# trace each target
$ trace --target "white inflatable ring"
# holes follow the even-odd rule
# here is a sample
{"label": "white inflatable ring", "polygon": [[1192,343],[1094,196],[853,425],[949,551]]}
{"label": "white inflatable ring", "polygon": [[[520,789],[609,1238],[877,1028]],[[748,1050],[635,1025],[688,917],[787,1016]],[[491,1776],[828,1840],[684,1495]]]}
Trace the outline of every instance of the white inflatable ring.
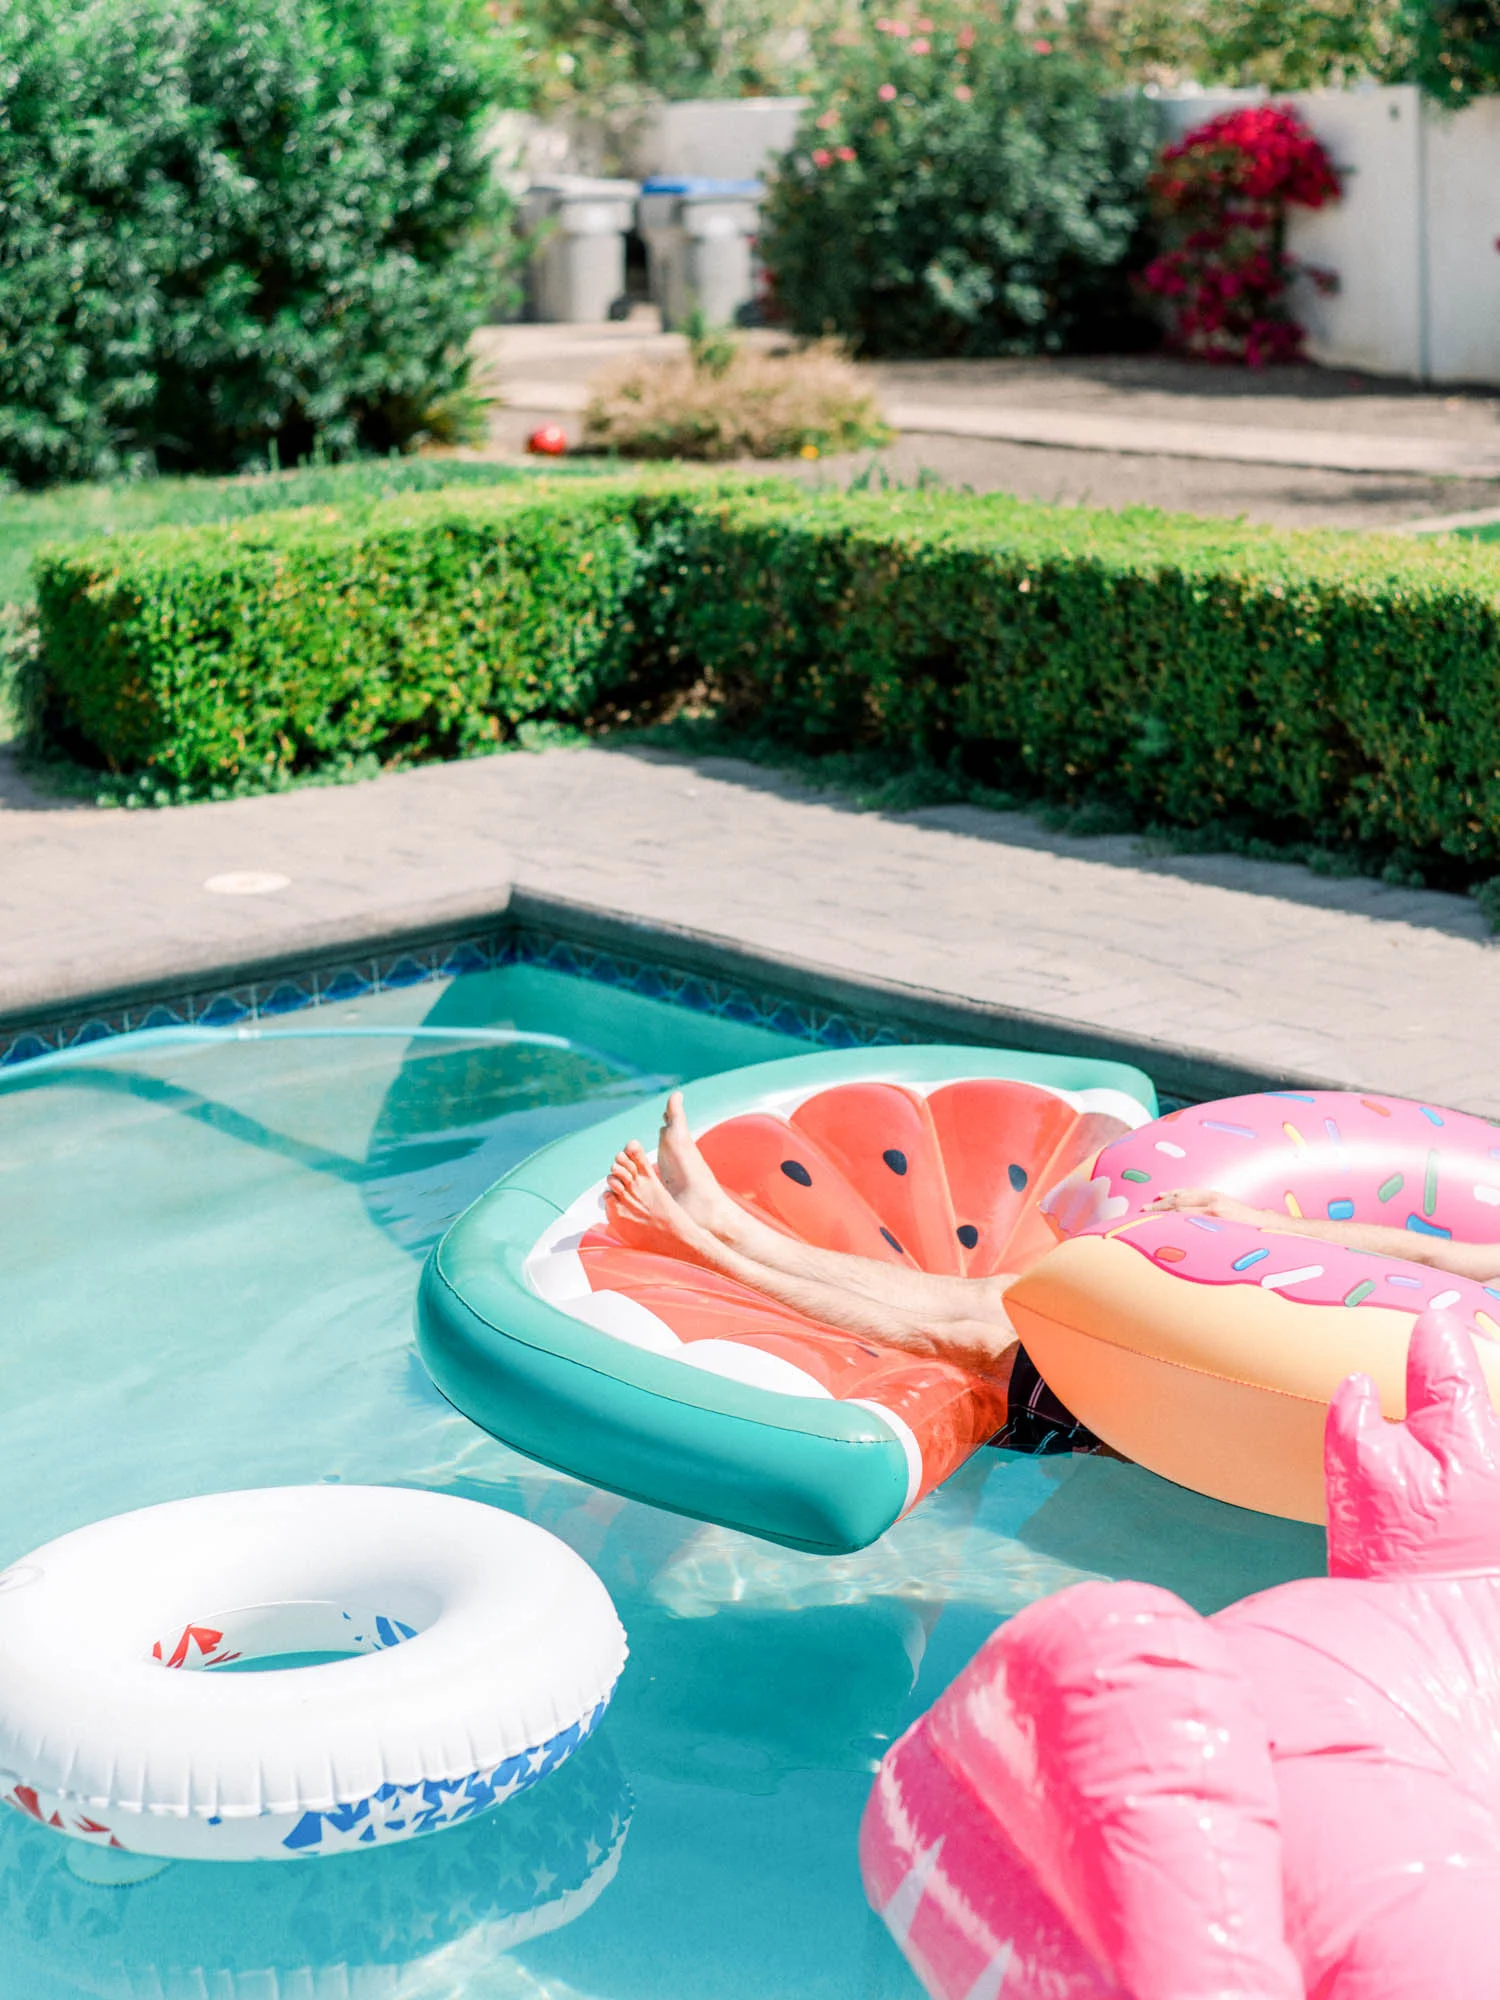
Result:
{"label": "white inflatable ring", "polygon": [[[587,1738],[601,1717],[626,1658],[625,1636],[603,1584],[570,1548],[531,1523],[480,1504],[419,1490],[325,1486],[248,1491],[173,1502],[108,1519],[47,1544],[0,1577],[0,1798],[80,1839],[151,1856],[231,1860],[312,1856],[400,1840],[470,1819],[548,1775]],[[296,1651],[365,1655],[258,1672],[199,1671]]]}

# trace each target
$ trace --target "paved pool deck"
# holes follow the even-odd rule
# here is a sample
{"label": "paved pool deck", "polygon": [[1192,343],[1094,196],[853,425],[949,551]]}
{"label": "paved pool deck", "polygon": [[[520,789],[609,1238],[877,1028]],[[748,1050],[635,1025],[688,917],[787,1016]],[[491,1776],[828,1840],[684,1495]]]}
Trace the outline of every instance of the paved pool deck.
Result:
{"label": "paved pool deck", "polygon": [[[209,983],[399,937],[437,934],[523,915],[837,999],[860,994],[942,1039],[981,1038],[1136,1057],[1174,1094],[1209,1095],[1280,1079],[1360,1086],[1500,1116],[1500,948],[1469,899],[1226,857],[1143,853],[1134,838],[1057,836],[1028,815],[956,806],[880,815],[741,762],[592,746],[508,755],[266,797],[139,812],[69,805],[37,794],[0,751],[0,1021],[55,1018],[119,996]],[[227,896],[204,884],[237,871],[286,876],[284,888]]]}

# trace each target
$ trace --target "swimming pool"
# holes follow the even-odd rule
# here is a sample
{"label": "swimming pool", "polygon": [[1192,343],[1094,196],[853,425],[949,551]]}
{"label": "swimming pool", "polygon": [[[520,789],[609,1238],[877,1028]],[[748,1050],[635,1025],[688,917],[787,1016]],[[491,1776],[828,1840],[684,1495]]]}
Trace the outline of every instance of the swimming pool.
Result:
{"label": "swimming pool", "polygon": [[1082,1575],[1134,1575],[1169,1585],[1203,1609],[1322,1565],[1321,1534],[1202,1501],[1117,1461],[985,1453],[872,1549],[838,1560],[800,1555],[607,1496],[520,1459],[452,1411],[430,1387],[410,1341],[419,1260],[455,1212],[535,1146],[680,1080],[804,1047],[791,1038],[524,963],[304,1011],[241,1040],[96,1043],[80,1061],[23,1068],[0,1077],[0,1258],[5,1308],[0,1354],[0,1562],[102,1514],[207,1490],[332,1478],[426,1486],[522,1512],[570,1542],[604,1577],[629,1632],[633,1657],[603,1729],[559,1775],[484,1820],[421,1842],[304,1866],[180,1864],[130,1888],[80,1882],[59,1839],[11,1814],[0,1828],[0,2000],[618,2000],[913,2000],[919,1990],[860,1894],[854,1839],[873,1763],[1005,1614]]}

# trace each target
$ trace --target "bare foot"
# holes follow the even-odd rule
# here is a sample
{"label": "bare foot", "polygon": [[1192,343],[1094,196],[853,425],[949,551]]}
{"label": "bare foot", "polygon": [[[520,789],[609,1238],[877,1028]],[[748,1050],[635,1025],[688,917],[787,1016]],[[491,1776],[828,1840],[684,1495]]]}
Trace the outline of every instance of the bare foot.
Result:
{"label": "bare foot", "polygon": [[1282,1219],[1273,1212],[1254,1208],[1217,1190],[1207,1189],[1178,1189],[1166,1191],[1156,1196],[1150,1206],[1152,1212],[1168,1211],[1216,1217],[1223,1220],[1260,1227],[1278,1224]]}
{"label": "bare foot", "polygon": [[671,1194],[634,1141],[615,1157],[606,1184],[604,1200],[607,1217],[616,1234],[628,1245],[666,1255],[697,1257],[706,1233]]}
{"label": "bare foot", "polygon": [[724,1240],[732,1237],[739,1214],[737,1204],[721,1187],[689,1131],[680,1091],[670,1095],[658,1140],[657,1171],[664,1187],[697,1223]]}

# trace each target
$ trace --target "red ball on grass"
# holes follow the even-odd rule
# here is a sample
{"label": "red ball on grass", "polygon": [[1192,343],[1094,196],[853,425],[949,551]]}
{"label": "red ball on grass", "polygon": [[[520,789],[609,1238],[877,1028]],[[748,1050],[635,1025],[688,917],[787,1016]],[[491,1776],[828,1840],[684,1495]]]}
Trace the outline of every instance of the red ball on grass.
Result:
{"label": "red ball on grass", "polygon": [[565,432],[560,425],[549,423],[540,426],[529,435],[526,445],[527,452],[535,455],[556,456],[565,455],[568,449],[568,440]]}

